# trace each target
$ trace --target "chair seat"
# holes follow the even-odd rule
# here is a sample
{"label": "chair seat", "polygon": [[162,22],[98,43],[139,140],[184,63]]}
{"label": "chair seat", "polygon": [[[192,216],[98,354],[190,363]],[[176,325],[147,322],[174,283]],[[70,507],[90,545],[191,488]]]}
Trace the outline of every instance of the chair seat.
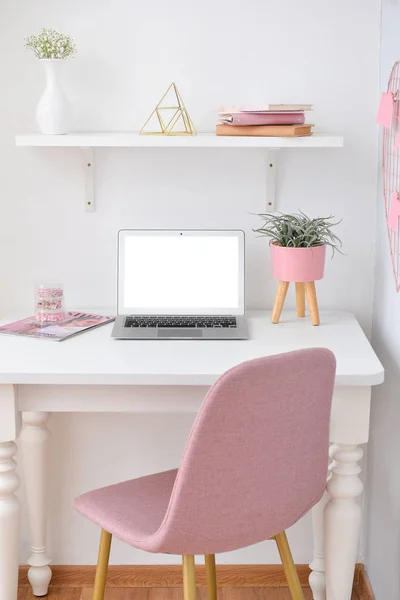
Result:
{"label": "chair seat", "polygon": [[178,469],[167,471],[127,481],[95,490],[82,495],[75,500],[75,507],[77,511],[102,528],[130,545],[138,548],[149,549],[145,542],[159,529],[167,510]]}

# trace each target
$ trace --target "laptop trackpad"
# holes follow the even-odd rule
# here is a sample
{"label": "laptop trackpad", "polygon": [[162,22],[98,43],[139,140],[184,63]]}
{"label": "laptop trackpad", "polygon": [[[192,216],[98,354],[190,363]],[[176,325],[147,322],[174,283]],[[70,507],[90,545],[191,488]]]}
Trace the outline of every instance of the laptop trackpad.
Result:
{"label": "laptop trackpad", "polygon": [[159,328],[157,337],[162,338],[197,338],[202,337],[202,329],[195,329],[173,328]]}

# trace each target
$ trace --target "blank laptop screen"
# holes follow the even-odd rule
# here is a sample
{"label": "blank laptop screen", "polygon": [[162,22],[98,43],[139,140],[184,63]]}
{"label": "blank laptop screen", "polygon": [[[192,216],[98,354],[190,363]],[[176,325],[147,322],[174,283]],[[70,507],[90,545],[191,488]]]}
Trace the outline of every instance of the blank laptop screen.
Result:
{"label": "blank laptop screen", "polygon": [[244,236],[243,232],[195,232],[191,231],[171,232],[145,232],[121,231],[119,243],[119,261],[118,310],[119,314],[175,314],[179,315],[228,314],[243,314],[243,268],[243,256]]}

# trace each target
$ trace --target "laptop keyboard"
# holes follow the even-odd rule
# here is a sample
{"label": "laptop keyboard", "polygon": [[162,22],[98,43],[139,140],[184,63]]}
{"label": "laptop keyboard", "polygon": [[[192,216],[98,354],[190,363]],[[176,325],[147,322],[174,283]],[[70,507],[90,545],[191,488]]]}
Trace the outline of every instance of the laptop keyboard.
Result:
{"label": "laptop keyboard", "polygon": [[209,317],[177,316],[170,317],[170,316],[161,317],[149,316],[139,316],[141,317],[128,316],[125,320],[124,327],[145,328],[151,327],[152,328],[233,328],[237,327],[236,318],[231,316]]}

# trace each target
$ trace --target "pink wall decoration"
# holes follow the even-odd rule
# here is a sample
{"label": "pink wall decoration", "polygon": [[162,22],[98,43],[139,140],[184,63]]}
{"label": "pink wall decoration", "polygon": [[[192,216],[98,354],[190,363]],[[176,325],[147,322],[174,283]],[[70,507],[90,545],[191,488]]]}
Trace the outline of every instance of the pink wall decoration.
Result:
{"label": "pink wall decoration", "polygon": [[399,151],[400,145],[400,60],[394,64],[388,83],[387,92],[383,94],[377,118],[377,122],[383,126],[382,172],[384,201],[391,258],[397,293],[400,291],[400,227],[399,223],[400,215],[400,155]]}

